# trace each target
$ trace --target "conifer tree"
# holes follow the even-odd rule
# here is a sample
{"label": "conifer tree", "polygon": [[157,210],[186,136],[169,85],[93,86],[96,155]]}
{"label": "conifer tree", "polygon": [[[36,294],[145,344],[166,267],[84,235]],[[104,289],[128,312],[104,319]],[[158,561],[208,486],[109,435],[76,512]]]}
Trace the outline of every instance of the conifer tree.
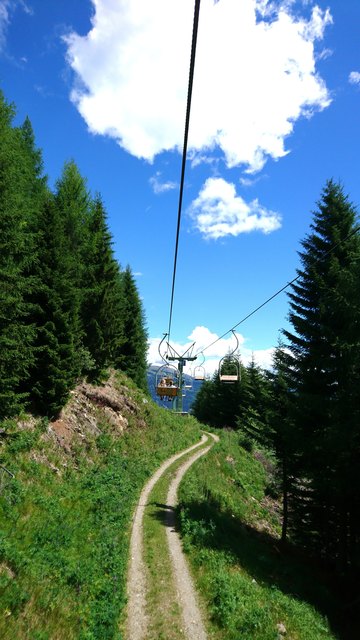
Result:
{"label": "conifer tree", "polygon": [[218,423],[218,415],[217,417],[218,409],[216,387],[216,381],[214,378],[211,380],[205,380],[202,384],[197,393],[194,401],[192,405],[192,412],[197,419],[202,423],[211,426],[220,426]]}
{"label": "conifer tree", "polygon": [[281,340],[273,356],[273,368],[268,374],[270,385],[270,395],[269,402],[267,444],[274,452],[277,460],[279,475],[279,483],[282,496],[282,530],[281,539],[283,543],[287,539],[289,515],[289,506],[292,496],[295,491],[295,479],[298,474],[297,463],[297,452],[302,443],[296,444],[295,440],[297,433],[294,427],[294,401],[291,380],[291,369],[289,365],[289,356]]}
{"label": "conifer tree", "polygon": [[86,289],[86,251],[88,244],[87,236],[89,211],[91,199],[85,183],[74,161],[65,163],[61,178],[56,182],[55,204],[61,225],[62,231],[59,237],[60,248],[62,252],[68,280],[68,286],[66,290],[66,298],[63,302],[68,310],[68,324],[71,329],[76,350],[76,355],[71,365],[70,377],[77,379],[89,366],[89,354],[83,343],[83,330],[81,320],[81,308],[83,301],[83,294]]}
{"label": "conifer tree", "polygon": [[106,222],[106,213],[101,199],[98,194],[91,205],[88,221],[87,243],[85,247],[86,254],[84,258],[85,274],[81,310],[82,324],[84,332],[84,343],[94,360],[93,376],[98,376],[104,368],[112,363],[115,356],[116,348],[122,343],[122,320],[123,294],[119,267],[114,257],[112,247],[112,238]]}
{"label": "conifer tree", "polygon": [[33,260],[33,233],[31,216],[33,209],[31,190],[31,170],[19,131],[11,126],[15,111],[13,106],[7,104],[0,92],[0,419],[15,414],[21,407],[26,397],[23,387],[29,376],[29,369],[33,360],[33,350],[34,328],[30,321],[30,307],[27,296],[31,289],[32,283],[27,280]]}
{"label": "conifer tree", "polygon": [[359,504],[359,483],[354,487],[354,448],[359,442],[359,421],[353,418],[359,415],[355,387],[359,380],[359,352],[360,348],[358,278],[360,251],[360,241],[356,225],[356,212],[339,184],[329,180],[325,187],[311,226],[311,232],[302,243],[303,249],[300,255],[302,266],[290,294],[290,318],[294,331],[284,331],[292,354],[292,367],[298,411],[296,423],[299,434],[302,482],[309,489],[306,504],[306,520],[304,516],[304,503],[300,504],[298,523],[298,533],[317,553],[340,563],[343,568],[356,561],[354,549],[359,543],[359,526],[354,524],[354,506]]}
{"label": "conifer tree", "polygon": [[269,396],[269,384],[267,379],[261,369],[256,363],[253,354],[252,358],[246,369],[246,375],[243,381],[243,388],[242,401],[240,409],[238,425],[247,438],[264,446],[268,445],[268,431],[267,427]]}
{"label": "conifer tree", "polygon": [[[211,426],[220,428],[225,427],[234,428],[238,428],[238,418],[241,414],[244,397],[244,386],[246,383],[246,370],[240,362],[240,378],[237,383],[229,384],[220,381],[219,372],[215,372],[211,381],[206,381],[201,387],[192,406],[192,411],[197,419],[202,422]],[[223,374],[229,373],[234,374],[234,368],[233,361],[230,355],[224,358],[221,369]]]}
{"label": "conifer tree", "polygon": [[126,373],[142,390],[147,390],[147,379],[146,375],[147,369],[147,333],[142,305],[130,267],[128,266],[122,276],[122,291],[123,295],[122,318],[122,329],[123,339],[121,345],[116,346],[115,359],[115,366]]}
{"label": "conifer tree", "polygon": [[63,222],[53,198],[50,194],[39,215],[38,240],[38,254],[40,258],[36,266],[37,290],[37,301],[34,314],[37,330],[35,346],[35,362],[31,372],[32,381],[31,398],[35,409],[44,415],[54,417],[65,404],[76,381],[76,373],[74,365],[78,358],[77,350],[78,348],[77,335],[74,331],[77,309],[77,298],[72,279],[72,266],[63,250],[65,244]]}

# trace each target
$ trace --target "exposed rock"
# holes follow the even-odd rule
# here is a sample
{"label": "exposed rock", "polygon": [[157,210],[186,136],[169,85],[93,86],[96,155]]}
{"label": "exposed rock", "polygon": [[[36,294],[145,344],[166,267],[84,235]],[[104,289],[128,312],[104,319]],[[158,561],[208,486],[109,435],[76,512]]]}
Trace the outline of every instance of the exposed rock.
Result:
{"label": "exposed rock", "polygon": [[[129,420],[140,429],[147,428],[140,407],[131,396],[131,391],[123,384],[119,384],[115,371],[111,371],[107,381],[103,384],[96,386],[83,382],[70,392],[70,399],[57,418],[49,422],[47,429],[40,437],[44,440],[51,440],[57,443],[62,453],[72,455],[77,451],[76,447],[80,445],[85,451],[89,449],[97,438],[104,430],[110,430],[113,436],[121,435],[129,426]],[[66,466],[66,462],[57,462],[60,468],[51,463],[43,453],[32,451],[30,455],[31,459],[40,464],[44,464],[55,473],[61,473],[61,468]],[[28,430],[33,431],[39,423],[39,419],[32,416],[28,416],[16,422],[18,430]],[[141,398],[138,402],[144,404],[149,401],[145,398]],[[4,431],[0,435],[4,437],[10,434]],[[87,459],[91,462],[91,456]]]}
{"label": "exposed rock", "polygon": [[117,428],[121,433],[128,427],[128,420],[123,416],[115,411],[115,410],[108,406],[104,407],[104,412],[110,424]]}
{"label": "exposed rock", "polygon": [[281,622],[276,625],[278,633],[280,638],[286,635],[287,631],[285,625]]}

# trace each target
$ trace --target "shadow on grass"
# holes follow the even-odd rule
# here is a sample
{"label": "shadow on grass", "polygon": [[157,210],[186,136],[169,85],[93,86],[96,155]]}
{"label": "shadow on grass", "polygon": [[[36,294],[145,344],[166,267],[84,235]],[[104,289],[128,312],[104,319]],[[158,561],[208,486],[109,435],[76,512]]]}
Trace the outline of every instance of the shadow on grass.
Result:
{"label": "shadow on grass", "polygon": [[[214,529],[192,542],[202,548],[205,547],[230,552],[237,563],[245,569],[259,583],[273,585],[286,594],[307,602],[328,618],[331,627],[340,640],[354,640],[360,637],[360,620],[353,607],[345,604],[346,594],[332,574],[322,569],[296,548],[290,545],[282,546],[280,541],[266,532],[260,532],[242,522],[230,513],[222,512],[220,505],[214,500],[206,502],[186,504],[188,517],[192,521],[213,522]],[[157,510],[152,515],[166,526],[175,526],[175,513],[172,507],[159,503],[153,503]]]}

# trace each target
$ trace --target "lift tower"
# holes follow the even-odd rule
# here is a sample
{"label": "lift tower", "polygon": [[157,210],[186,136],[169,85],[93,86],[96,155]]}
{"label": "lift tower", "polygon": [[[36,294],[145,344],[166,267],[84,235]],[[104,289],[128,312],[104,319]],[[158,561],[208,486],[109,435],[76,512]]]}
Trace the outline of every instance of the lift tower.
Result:
{"label": "lift tower", "polygon": [[176,361],[178,364],[178,385],[177,394],[174,400],[173,407],[175,412],[183,414],[183,391],[184,385],[183,370],[187,362],[196,360],[198,356],[191,356],[194,348],[195,341],[182,355],[178,354],[174,348],[167,342],[168,350],[167,361]]}

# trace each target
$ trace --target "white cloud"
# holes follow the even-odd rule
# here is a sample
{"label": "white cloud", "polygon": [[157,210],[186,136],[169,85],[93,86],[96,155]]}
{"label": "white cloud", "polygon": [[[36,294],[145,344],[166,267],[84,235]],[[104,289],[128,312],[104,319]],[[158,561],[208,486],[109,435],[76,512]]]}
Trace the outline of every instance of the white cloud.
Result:
{"label": "white cloud", "polygon": [[319,52],[316,57],[317,60],[325,60],[332,56],[333,55],[333,51],[332,50],[328,48],[325,48]]}
{"label": "white cloud", "polygon": [[360,72],[356,71],[352,71],[349,75],[349,81],[351,84],[360,85]]}
{"label": "white cloud", "polygon": [[[185,369],[185,372],[190,374],[198,364],[203,366],[207,376],[212,376],[214,372],[218,370],[220,359],[235,348],[236,342],[232,334],[227,337],[218,340],[219,336],[203,326],[197,326],[188,337],[189,341],[183,344],[177,343],[171,343],[178,353],[182,354],[195,342],[193,355],[199,354],[198,359],[193,363],[189,363]],[[253,356],[257,364],[263,368],[270,368],[272,364],[272,360],[274,348],[258,350],[252,350],[245,347],[245,339],[242,334],[236,333],[239,343],[239,352],[240,359],[243,365],[247,366],[250,362]],[[159,356],[158,349],[161,338],[152,338],[149,340],[148,359],[149,364],[164,364]],[[202,348],[208,347],[214,342],[216,342],[205,351],[205,363],[200,353]]]}
{"label": "white cloud", "polygon": [[[268,157],[279,158],[286,154],[285,140],[292,132],[296,121],[302,116],[309,115],[328,106],[331,100],[324,82],[317,72],[315,46],[323,37],[326,26],[332,21],[329,11],[314,5],[310,16],[306,7],[307,18],[292,11],[292,2],[280,0],[276,3],[262,0],[203,0],[201,7],[189,140],[189,149],[207,158],[216,149],[220,148],[229,167],[243,165],[251,172],[260,171]],[[72,32],[66,38],[68,61],[77,76],[71,97],[92,132],[113,137],[132,155],[152,161],[159,152],[182,147],[194,0],[152,0],[92,0],[94,7],[91,30],[85,37]]]}
{"label": "white cloud", "polygon": [[236,192],[235,185],[226,181],[222,178],[208,178],[204,184],[198,196],[192,203],[189,209],[190,215],[194,218],[196,227],[206,239],[216,239],[231,235],[236,236],[242,233],[258,230],[267,234],[281,227],[281,219],[280,215],[261,206],[256,199],[247,204]]}
{"label": "white cloud", "polygon": [[[6,47],[7,39],[7,32],[10,25],[13,14],[15,10],[19,7],[28,15],[33,15],[33,9],[29,6],[25,0],[0,0],[0,53],[4,52]],[[19,59],[21,62],[26,63],[27,61],[26,56]]]}
{"label": "white cloud", "polygon": [[3,51],[6,45],[6,39],[7,31],[9,24],[9,10],[11,6],[10,0],[3,0],[0,4],[0,52]]}
{"label": "white cloud", "polygon": [[148,180],[155,194],[160,194],[174,189],[178,186],[176,182],[171,181],[161,182],[161,172],[157,171],[154,176],[153,176]]}

